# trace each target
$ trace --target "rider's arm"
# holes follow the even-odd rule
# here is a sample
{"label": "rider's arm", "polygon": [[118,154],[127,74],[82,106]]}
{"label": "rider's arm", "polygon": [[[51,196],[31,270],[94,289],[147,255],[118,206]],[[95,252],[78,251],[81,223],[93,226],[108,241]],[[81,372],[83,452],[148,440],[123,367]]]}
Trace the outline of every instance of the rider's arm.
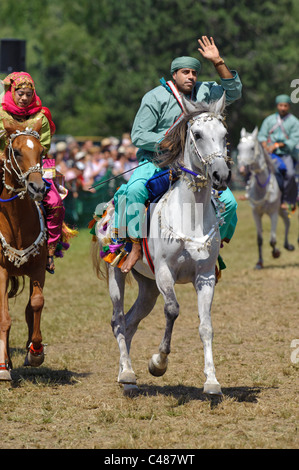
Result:
{"label": "rider's arm", "polygon": [[160,113],[160,105],[154,93],[149,92],[143,98],[139,109],[136,115],[131,132],[131,136],[133,144],[140,149],[147,150],[154,152],[156,149],[157,143],[164,137],[165,129],[159,129],[158,125]]}
{"label": "rider's arm", "polygon": [[41,139],[40,137],[40,142],[42,146],[43,146],[45,150],[44,151],[45,154],[49,151],[51,143],[51,135],[49,122],[46,116],[44,115],[42,115],[42,127],[40,133]]}
{"label": "rider's arm", "polygon": [[[218,49],[212,37],[202,36],[202,39],[197,40],[200,46],[198,50],[202,56],[213,64],[220,78],[220,86],[214,82],[207,82],[213,85],[210,88],[210,95],[208,101],[216,100],[220,98],[225,90],[226,94],[226,103],[227,105],[240,98],[242,89],[242,84],[237,72],[229,70],[224,61],[221,57]],[[200,97],[196,98],[200,100]]]}
{"label": "rider's arm", "polygon": [[224,90],[226,94],[226,105],[230,104],[241,97],[242,88],[242,84],[238,74],[236,71],[231,71],[233,78],[225,79],[221,79],[219,84],[216,82],[198,82],[196,86],[196,93],[197,101],[205,101],[209,102],[218,100],[222,97]]}

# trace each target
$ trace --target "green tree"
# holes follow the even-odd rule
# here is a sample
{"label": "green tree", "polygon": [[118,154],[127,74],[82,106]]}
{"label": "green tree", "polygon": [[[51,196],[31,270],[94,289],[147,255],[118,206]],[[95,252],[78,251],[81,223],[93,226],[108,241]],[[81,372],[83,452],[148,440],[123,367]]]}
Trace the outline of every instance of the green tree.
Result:
{"label": "green tree", "polygon": [[[141,99],[145,92],[158,84],[161,77],[169,78],[170,63],[176,55],[189,55],[199,57],[197,39],[204,34],[214,37],[222,55],[230,68],[238,71],[243,83],[243,97],[228,108],[228,121],[232,142],[236,144],[242,125],[250,130],[274,109],[274,98],[278,93],[291,93],[290,83],[297,75],[297,43],[299,24],[299,7],[295,0],[275,0],[262,2],[255,0],[155,0],[84,0],[0,0],[1,38],[18,38],[27,40],[27,70],[35,80],[38,92],[44,104],[50,108],[59,134],[88,135],[118,135],[130,130]],[[214,68],[210,63],[203,61],[202,80],[220,80]]]}

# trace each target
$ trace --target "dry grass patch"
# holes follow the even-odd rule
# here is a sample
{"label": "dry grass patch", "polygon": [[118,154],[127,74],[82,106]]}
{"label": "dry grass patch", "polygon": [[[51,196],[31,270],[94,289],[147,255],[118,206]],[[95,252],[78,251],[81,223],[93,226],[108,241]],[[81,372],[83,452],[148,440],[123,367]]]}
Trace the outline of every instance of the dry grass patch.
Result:
{"label": "dry grass patch", "polygon": [[[148,358],[157,350],[164,331],[163,303],[160,298],[152,314],[143,321],[132,343],[132,360],[141,392],[134,398],[126,397],[117,383],[119,352],[110,327],[111,305],[106,284],[97,280],[93,273],[89,256],[90,237],[87,230],[82,230],[63,261],[58,259],[55,276],[47,276],[45,308],[42,319],[43,341],[48,344],[45,362],[40,369],[28,369],[23,367],[27,334],[24,315],[27,294],[23,293],[11,306],[13,323],[11,331],[11,347],[14,366],[12,383],[0,383],[0,420],[2,448],[57,449],[208,449],[298,448],[298,364],[291,362],[291,341],[299,337],[298,324],[298,291],[299,271],[298,246],[293,254],[282,250],[282,257],[273,261],[266,239],[265,244],[265,269],[261,272],[253,270],[257,258],[256,235],[248,203],[239,202],[239,225],[231,244],[225,247],[222,254],[228,266],[216,288],[212,314],[214,330],[214,357],[217,375],[224,394],[222,402],[207,400],[203,394],[203,351],[198,331],[198,318],[195,295],[192,286],[178,286],[177,293],[181,309],[180,315],[175,324],[168,372],[161,378],[151,377],[147,369]],[[297,216],[292,216],[291,242],[296,245],[298,226]],[[132,283],[125,303],[129,306],[136,294],[136,285]],[[280,221],[278,238],[282,247],[283,227]],[[268,232],[265,224],[265,240]]]}

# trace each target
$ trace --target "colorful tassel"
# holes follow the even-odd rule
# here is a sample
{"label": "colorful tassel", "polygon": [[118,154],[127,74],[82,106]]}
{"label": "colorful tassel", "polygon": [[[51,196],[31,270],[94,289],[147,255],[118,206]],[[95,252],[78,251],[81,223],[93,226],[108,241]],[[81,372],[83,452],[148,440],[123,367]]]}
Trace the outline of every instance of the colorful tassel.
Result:
{"label": "colorful tassel", "polygon": [[109,263],[113,263],[111,262],[116,258],[116,254],[114,253],[109,253],[103,258],[104,260],[105,261]]}

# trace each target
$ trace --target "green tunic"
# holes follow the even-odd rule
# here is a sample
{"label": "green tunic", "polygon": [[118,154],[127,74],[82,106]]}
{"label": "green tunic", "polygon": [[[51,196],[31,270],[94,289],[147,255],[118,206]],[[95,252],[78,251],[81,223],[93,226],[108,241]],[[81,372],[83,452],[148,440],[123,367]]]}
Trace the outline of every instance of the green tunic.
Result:
{"label": "green tunic", "polygon": [[[259,142],[268,141],[272,144],[276,142],[283,142],[285,145],[276,149],[275,152],[278,156],[289,155],[296,156],[296,152],[295,148],[299,141],[299,121],[293,114],[289,114],[284,118],[282,119],[282,123],[283,129],[281,126],[277,126],[279,115],[278,111],[265,119],[262,124],[258,136]],[[274,128],[273,132],[270,131]]]}

